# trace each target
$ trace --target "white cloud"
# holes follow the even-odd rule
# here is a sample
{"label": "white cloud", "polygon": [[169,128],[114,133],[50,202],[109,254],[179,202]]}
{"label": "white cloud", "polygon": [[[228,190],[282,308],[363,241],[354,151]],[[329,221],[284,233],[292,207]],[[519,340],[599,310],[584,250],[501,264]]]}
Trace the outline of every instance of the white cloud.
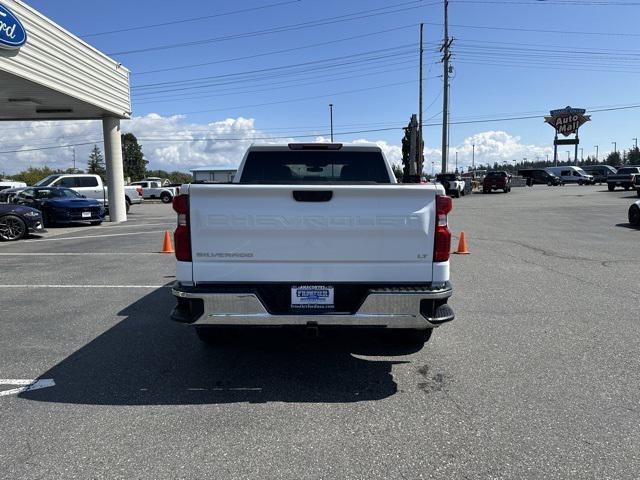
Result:
{"label": "white cloud", "polygon": [[[146,157],[150,162],[149,168],[187,171],[191,168],[201,166],[237,166],[241,160],[245,150],[252,142],[267,143],[284,143],[296,140],[276,138],[256,128],[254,120],[242,117],[225,119],[205,124],[188,123],[183,116],[162,117],[156,113],[122,122],[122,131],[134,133],[140,140]],[[0,151],[23,150],[34,150],[15,153],[0,154],[0,171],[12,174],[31,166],[47,166],[66,169],[72,166],[73,147],[36,150],[42,147],[83,143],[89,144],[75,147],[78,168],[84,168],[94,142],[102,148],[102,127],[100,121],[32,122],[3,124],[3,144]],[[505,161],[541,158],[552,152],[552,147],[522,143],[521,138],[502,131],[485,131],[466,138],[461,144],[450,146],[450,169],[454,168],[455,154],[458,150],[458,168],[462,169],[471,165],[472,147],[475,143],[476,165]],[[393,144],[383,140],[372,141],[364,137],[350,142],[354,144],[373,143],[378,145],[393,164],[400,164],[402,155],[400,144]],[[438,172],[442,156],[439,149],[425,148],[425,172],[431,172],[432,164]],[[318,136],[314,141],[327,142],[329,138]],[[192,141],[197,139],[210,139],[205,141]]]}

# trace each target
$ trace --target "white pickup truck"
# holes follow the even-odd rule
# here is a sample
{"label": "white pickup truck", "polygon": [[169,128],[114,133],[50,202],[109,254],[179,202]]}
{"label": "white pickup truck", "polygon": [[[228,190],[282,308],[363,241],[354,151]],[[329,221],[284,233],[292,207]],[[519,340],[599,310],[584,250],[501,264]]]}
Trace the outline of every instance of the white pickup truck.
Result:
{"label": "white pickup truck", "polygon": [[[102,178],[98,175],[90,174],[55,174],[44,178],[35,184],[36,187],[63,187],[70,188],[87,197],[95,199],[101,203],[108,207],[108,201],[107,186],[103,184]],[[138,186],[125,186],[126,211],[129,212],[130,205],[139,204],[143,203],[143,189]]]}
{"label": "white pickup truck", "polygon": [[167,204],[172,202],[173,198],[179,194],[180,187],[163,187],[161,181],[151,180],[141,180],[143,181],[132,182],[131,186],[140,186],[143,190],[143,197],[146,199],[160,199],[163,203]]}
{"label": "white pickup truck", "polygon": [[172,290],[178,302],[171,314],[173,320],[195,326],[199,336],[204,342],[215,342],[225,338],[218,333],[240,327],[275,327],[298,326],[318,331],[326,327],[367,327],[386,330],[390,337],[403,342],[422,346],[429,338],[434,328],[455,318],[447,302],[453,292],[449,279],[450,232],[446,221],[453,204],[441,185],[397,184],[392,170],[379,147],[373,146],[344,146],[340,144],[291,144],[280,146],[250,146],[232,184],[185,184],[172,204],[179,217],[175,238],[177,278]]}

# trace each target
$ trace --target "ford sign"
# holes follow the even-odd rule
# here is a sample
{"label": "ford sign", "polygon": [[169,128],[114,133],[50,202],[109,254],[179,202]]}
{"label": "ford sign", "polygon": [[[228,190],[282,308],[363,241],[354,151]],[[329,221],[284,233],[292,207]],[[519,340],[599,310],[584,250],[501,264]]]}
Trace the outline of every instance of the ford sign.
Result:
{"label": "ford sign", "polygon": [[9,49],[18,49],[26,43],[27,37],[26,31],[19,19],[8,9],[4,5],[0,4],[0,48]]}

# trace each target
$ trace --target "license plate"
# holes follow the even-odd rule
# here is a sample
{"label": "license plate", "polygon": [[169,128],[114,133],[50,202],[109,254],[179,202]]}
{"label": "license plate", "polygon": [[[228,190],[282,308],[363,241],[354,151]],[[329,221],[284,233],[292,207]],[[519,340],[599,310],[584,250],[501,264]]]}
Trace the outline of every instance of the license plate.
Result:
{"label": "license plate", "polygon": [[91,218],[92,215],[91,212],[82,212],[82,218]]}
{"label": "license plate", "polygon": [[291,304],[292,308],[325,309],[330,309],[334,307],[334,288],[326,286],[299,286],[291,288]]}

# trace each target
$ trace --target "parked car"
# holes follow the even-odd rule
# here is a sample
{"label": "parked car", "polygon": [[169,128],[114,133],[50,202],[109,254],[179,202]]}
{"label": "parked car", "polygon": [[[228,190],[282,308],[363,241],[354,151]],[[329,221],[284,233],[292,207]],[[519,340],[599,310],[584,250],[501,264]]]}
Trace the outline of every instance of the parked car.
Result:
{"label": "parked car", "polygon": [[489,171],[483,181],[483,193],[489,193],[494,190],[502,190],[506,193],[509,193],[511,190],[511,176],[505,171]]}
{"label": "parked car", "polygon": [[640,226],[640,201],[636,202],[630,206],[628,213],[628,219],[629,223],[635,226]]}
{"label": "parked car", "polygon": [[0,191],[0,203],[13,203],[13,200],[18,193],[26,189],[28,187],[24,186],[26,187],[15,188],[11,188],[3,190]]}
{"label": "parked car", "polygon": [[458,199],[461,195],[465,196],[465,182],[459,175],[452,173],[445,173],[436,175],[436,182],[443,185],[447,194],[452,196]]}
{"label": "parked car", "polygon": [[95,199],[87,198],[74,190],[66,188],[50,187],[29,187],[18,194],[14,200],[16,204],[32,207],[42,212],[45,227],[57,224],[65,224],[79,222],[88,222],[92,225],[100,225],[105,219],[105,208]]}
{"label": "parked car", "polygon": [[637,196],[640,197],[640,175],[636,175],[635,178],[634,188],[636,189]]}
{"label": "parked car", "polygon": [[42,214],[39,210],[25,206],[12,204],[0,204],[0,241],[15,241],[23,238],[30,234],[38,234],[45,233],[43,218]]}
{"label": "parked car", "polygon": [[[102,204],[103,204],[108,211],[108,187],[104,185],[102,179],[99,175],[87,174],[55,174],[47,177],[39,181],[33,186],[40,187],[57,187],[70,188],[86,197],[95,199]],[[129,212],[130,206],[143,203],[143,191],[141,187],[137,186],[125,186],[125,191],[126,211]]]}
{"label": "parked car", "polygon": [[413,346],[422,346],[429,338],[433,329],[454,319],[454,311],[446,304],[453,291],[449,281],[451,236],[446,219],[453,205],[441,184],[397,184],[390,164],[378,146],[327,144],[291,144],[249,147],[232,184],[187,184],[173,203],[179,219],[174,239],[178,273],[172,289],[178,303],[170,316],[176,321],[194,325],[202,341],[221,341],[218,332],[231,327],[297,327],[316,331],[327,327],[370,328],[384,331],[393,338]]}
{"label": "parked car", "polygon": [[518,171],[518,175],[528,180],[528,185],[539,184],[544,184],[550,186],[554,186],[563,185],[564,183],[558,176],[543,169],[523,169]]}
{"label": "parked car", "polygon": [[581,168],[587,173],[593,176],[594,180],[594,183],[602,184],[603,183],[607,183],[607,180],[610,175],[614,175],[618,172],[614,167],[607,165],[588,165]]}
{"label": "parked car", "polygon": [[573,166],[563,166],[559,167],[550,167],[546,168],[546,171],[557,176],[565,183],[576,183],[579,185],[586,185],[595,184],[594,177],[588,174],[579,167]]}
{"label": "parked car", "polygon": [[631,189],[636,183],[636,177],[640,175],[640,167],[632,166],[626,167],[620,167],[615,175],[610,175],[607,180],[608,191],[614,191],[616,187],[621,187],[627,190]]}
{"label": "parked car", "polygon": [[0,181],[0,191],[8,189],[27,187],[27,184],[23,182],[19,182],[4,180],[6,181]]}
{"label": "parked car", "polygon": [[144,181],[132,182],[130,186],[140,186],[143,190],[143,195],[144,199],[160,199],[164,203],[172,203],[173,198],[179,194],[180,188],[178,187],[163,187],[162,182],[154,180],[142,180]]}

